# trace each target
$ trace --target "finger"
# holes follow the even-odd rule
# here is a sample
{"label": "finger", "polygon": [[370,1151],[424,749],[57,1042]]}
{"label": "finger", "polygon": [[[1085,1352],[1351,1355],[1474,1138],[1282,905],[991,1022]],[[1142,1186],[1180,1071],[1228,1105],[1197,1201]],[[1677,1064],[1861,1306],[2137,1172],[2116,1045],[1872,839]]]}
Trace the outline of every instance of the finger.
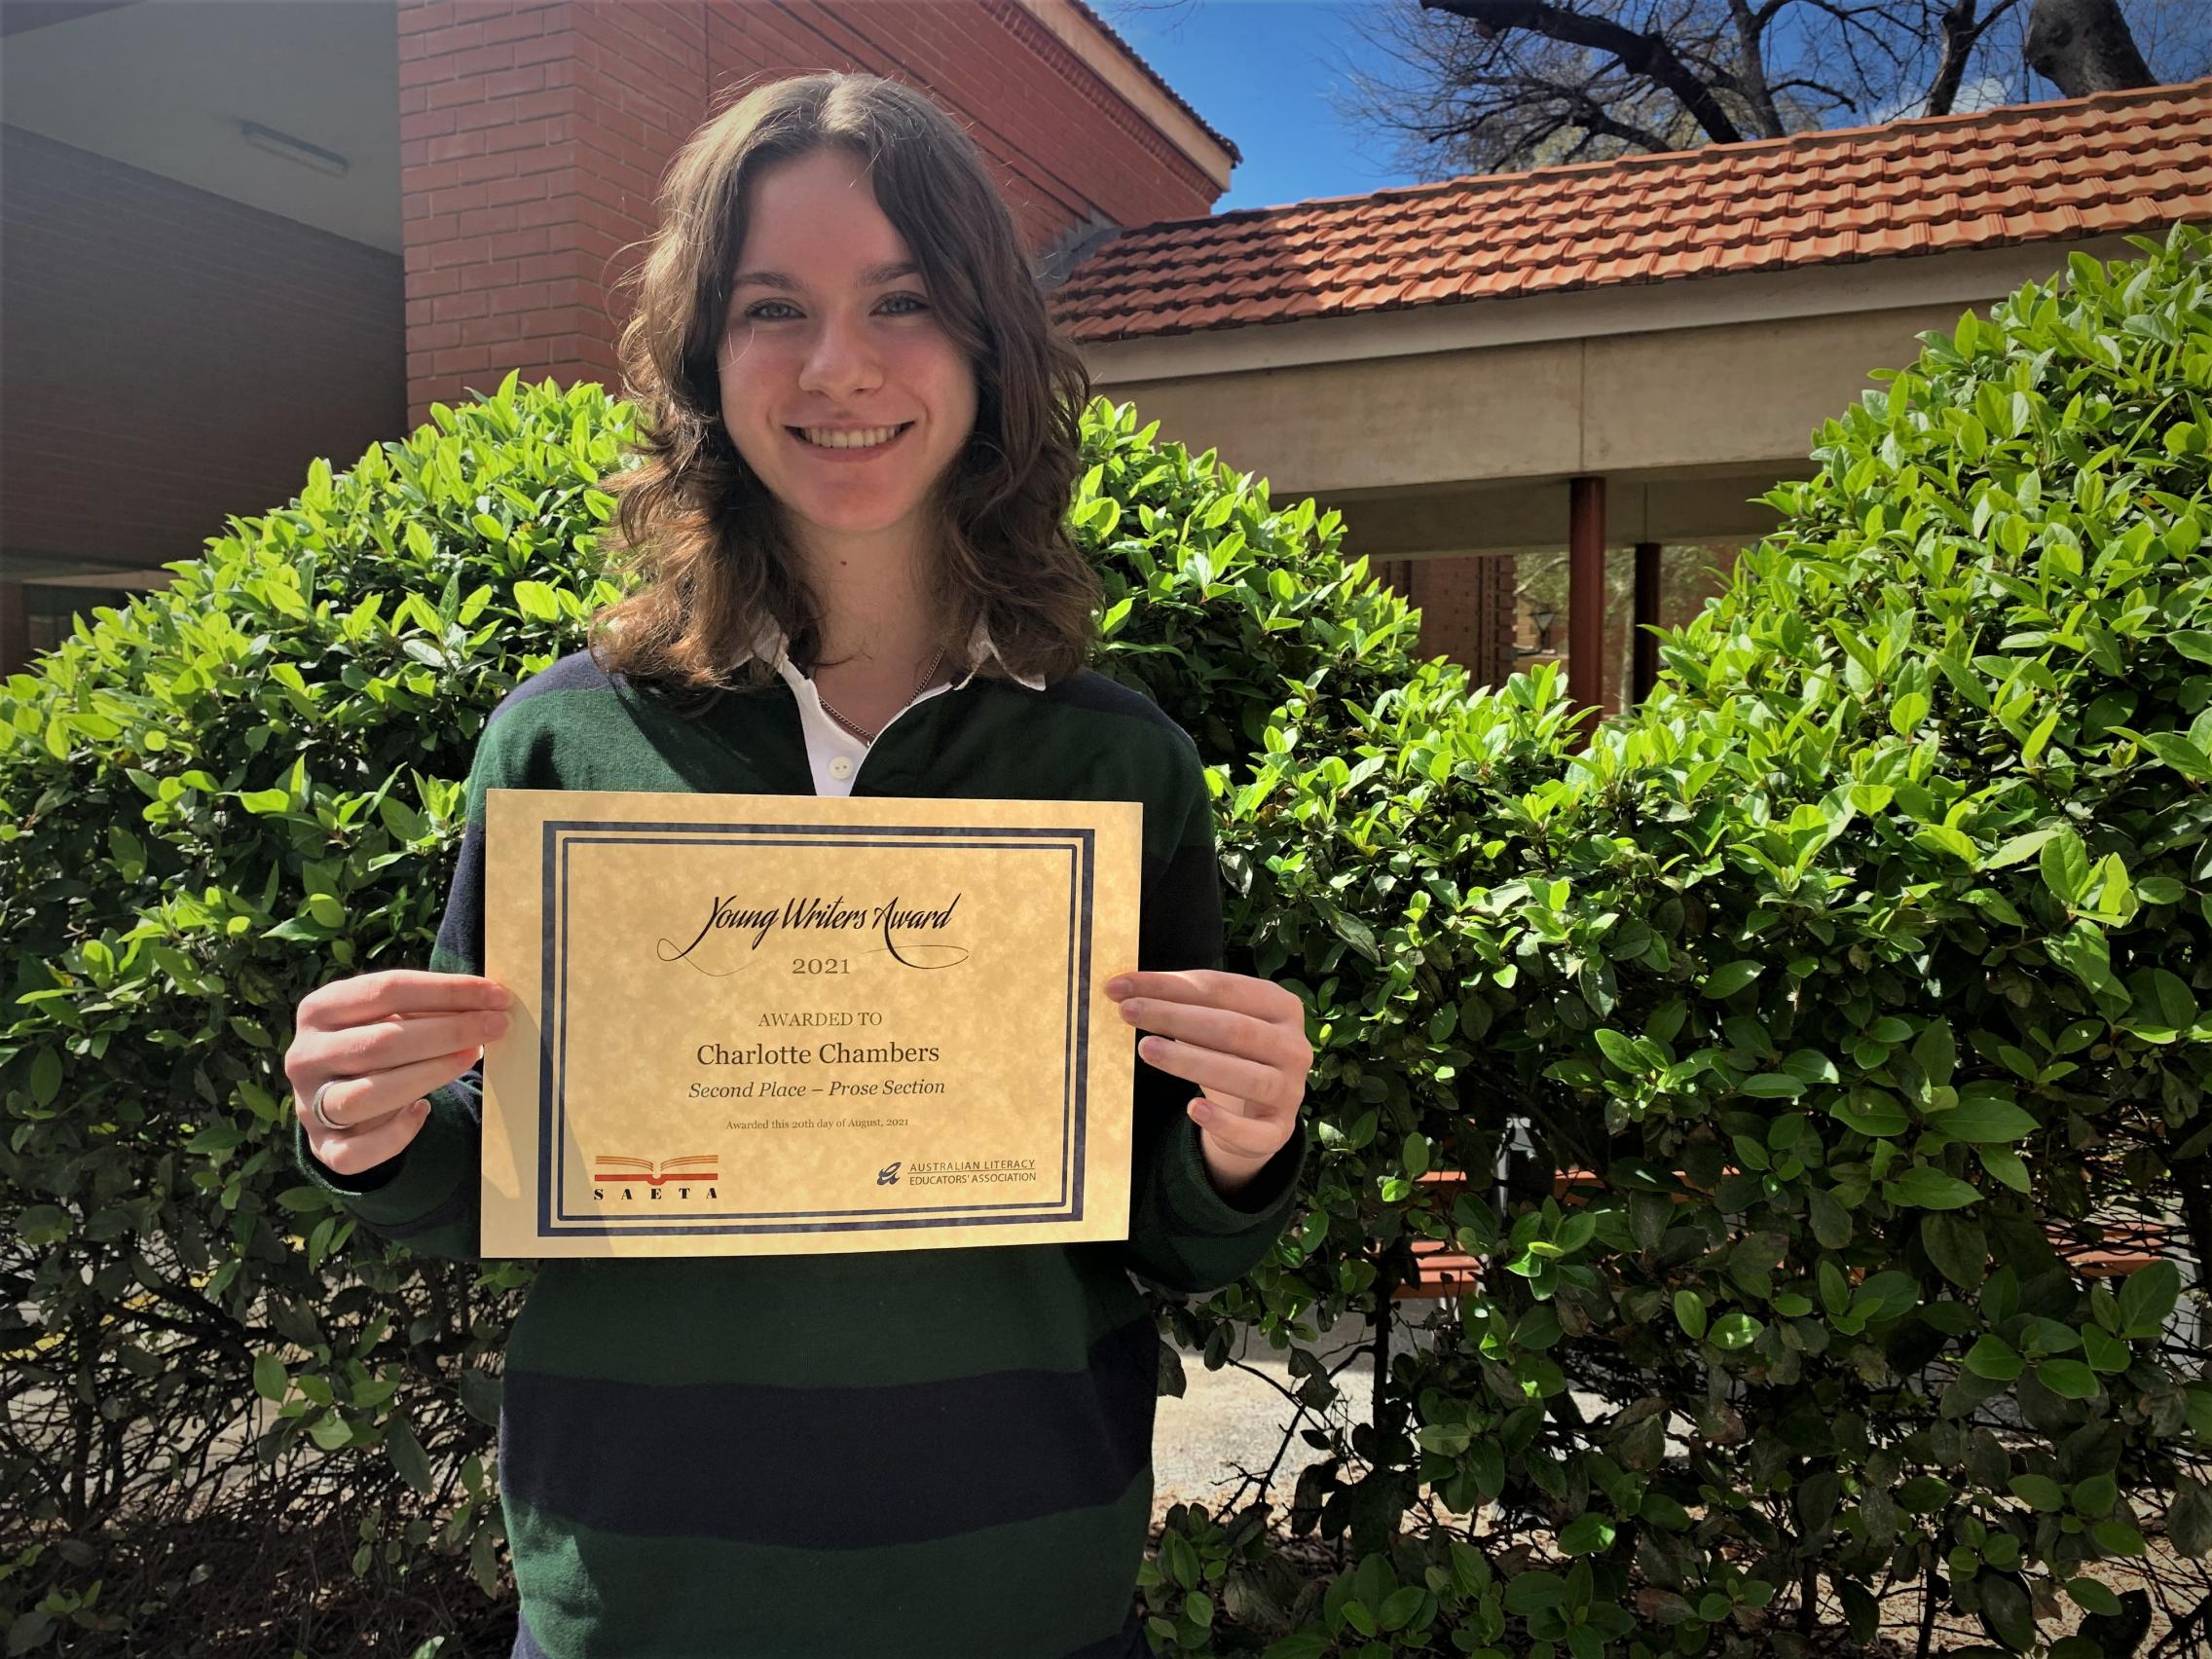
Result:
{"label": "finger", "polygon": [[480,1047],[503,1035],[508,1025],[507,1015],[497,1011],[479,1011],[467,1014],[387,1017],[382,1021],[312,1035],[298,1043],[290,1064],[300,1080],[366,1076],[466,1049]]}
{"label": "finger", "polygon": [[1277,1069],[1206,1048],[1157,1036],[1141,1039],[1138,1053],[1155,1068],[1197,1084],[1210,1095],[1221,1090],[1251,1105],[1279,1111],[1288,1102],[1290,1084]]}
{"label": "finger", "polygon": [[1243,1057],[1261,1064],[1303,1073],[1310,1064],[1304,1039],[1283,1027],[1236,1012],[1186,1004],[1132,998],[1120,1004],[1123,1019],[1140,1028]]}
{"label": "finger", "polygon": [[429,1102],[420,1097],[399,1113],[391,1114],[375,1124],[339,1134],[313,1127],[308,1131],[311,1151],[325,1166],[341,1174],[354,1174],[388,1161],[409,1146],[429,1114]]}
{"label": "finger", "polygon": [[[463,1075],[476,1060],[479,1051],[471,1049],[366,1076],[333,1078],[322,1094],[323,1113],[346,1133],[374,1125],[410,1105],[417,1098]],[[312,1132],[331,1132],[313,1113],[313,1090],[295,1096],[295,1110]]]}
{"label": "finger", "polygon": [[400,970],[388,970],[333,981],[315,988],[299,1004],[299,1027],[330,1031],[397,1015],[414,1015],[509,1006],[512,994],[498,982],[481,976]]}
{"label": "finger", "polygon": [[[1187,1110],[1202,1130],[1217,1146],[1235,1156],[1259,1161],[1272,1158],[1287,1138],[1268,1122],[1240,1116],[1223,1109],[1226,1103],[1210,1097],[1193,1100]],[[1210,1105],[1217,1109],[1210,1113],[1203,1109]]]}
{"label": "finger", "polygon": [[1267,980],[1248,976],[1210,970],[1148,971],[1116,975],[1106,985],[1107,994],[1118,1001],[1132,997],[1222,1008],[1273,1023],[1295,1022],[1303,1027],[1303,1006],[1295,995]]}

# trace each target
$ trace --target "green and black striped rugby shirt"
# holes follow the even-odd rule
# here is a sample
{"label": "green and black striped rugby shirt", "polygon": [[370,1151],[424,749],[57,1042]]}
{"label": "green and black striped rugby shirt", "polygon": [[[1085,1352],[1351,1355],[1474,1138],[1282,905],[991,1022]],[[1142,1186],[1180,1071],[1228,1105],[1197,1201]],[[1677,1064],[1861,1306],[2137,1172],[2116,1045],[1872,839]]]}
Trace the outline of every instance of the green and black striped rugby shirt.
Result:
{"label": "green and black striped rugby shirt", "polygon": [[[498,1481],[522,1604],[516,1659],[1115,1659],[1147,1652],[1132,1595],[1151,1522],[1151,1452],[1161,1341],[1131,1272],[1172,1292],[1208,1292],[1260,1263],[1289,1221],[1309,1134],[1307,1126],[1233,1199],[1211,1187],[1185,1106],[1195,1088],[1137,1061],[1130,1235],[1125,1242],[739,1258],[544,1259],[508,1337],[499,1425]],[[1139,800],[1144,804],[1140,968],[1219,967],[1222,918],[1210,811],[1198,757],[1186,735],[1143,695],[1089,671],[1039,691],[981,675],[906,709],[865,755],[856,795]],[[483,799],[491,787],[810,794],[814,788],[796,701],[786,683],[723,695],[706,714],[686,719],[650,687],[607,675],[581,650],[518,684],[490,717],[470,770],[466,832],[430,967],[478,974],[483,964]],[[406,1152],[373,1170],[338,1176],[297,1141],[300,1164],[371,1231],[439,1257],[479,1258],[480,1069],[432,1093],[432,1113]]]}

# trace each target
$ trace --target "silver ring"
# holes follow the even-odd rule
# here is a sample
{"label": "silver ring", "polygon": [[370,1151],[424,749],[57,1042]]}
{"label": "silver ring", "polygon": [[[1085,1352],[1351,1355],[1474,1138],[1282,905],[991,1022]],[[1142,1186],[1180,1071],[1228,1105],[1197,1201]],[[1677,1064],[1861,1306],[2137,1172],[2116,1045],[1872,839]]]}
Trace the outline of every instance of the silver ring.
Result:
{"label": "silver ring", "polygon": [[325,1128],[338,1132],[347,1132],[348,1125],[337,1123],[329,1118],[323,1106],[323,1094],[336,1079],[327,1080],[317,1088],[310,1104],[314,1116]]}

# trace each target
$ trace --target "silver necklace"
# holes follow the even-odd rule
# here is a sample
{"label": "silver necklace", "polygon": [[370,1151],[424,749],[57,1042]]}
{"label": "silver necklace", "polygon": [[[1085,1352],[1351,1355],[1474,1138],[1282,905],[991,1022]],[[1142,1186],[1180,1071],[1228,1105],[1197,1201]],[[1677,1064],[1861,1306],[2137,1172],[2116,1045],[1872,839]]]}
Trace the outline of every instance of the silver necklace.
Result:
{"label": "silver necklace", "polygon": [[[872,744],[880,734],[883,726],[869,730],[837,710],[822,692],[817,679],[814,682],[818,700],[825,713],[865,744]],[[940,667],[945,649],[940,645],[917,680],[909,698],[909,704],[932,682]]]}

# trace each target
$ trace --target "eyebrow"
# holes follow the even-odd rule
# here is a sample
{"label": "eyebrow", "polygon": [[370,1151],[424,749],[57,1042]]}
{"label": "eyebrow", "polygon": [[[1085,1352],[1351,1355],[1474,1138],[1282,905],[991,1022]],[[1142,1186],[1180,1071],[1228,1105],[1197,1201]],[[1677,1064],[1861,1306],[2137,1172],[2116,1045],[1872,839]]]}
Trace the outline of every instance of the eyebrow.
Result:
{"label": "eyebrow", "polygon": [[[800,291],[804,285],[796,278],[785,273],[761,270],[740,273],[733,280],[733,290],[750,284],[791,291]],[[920,267],[913,261],[895,261],[872,266],[862,274],[863,286],[878,285],[920,274]]]}

